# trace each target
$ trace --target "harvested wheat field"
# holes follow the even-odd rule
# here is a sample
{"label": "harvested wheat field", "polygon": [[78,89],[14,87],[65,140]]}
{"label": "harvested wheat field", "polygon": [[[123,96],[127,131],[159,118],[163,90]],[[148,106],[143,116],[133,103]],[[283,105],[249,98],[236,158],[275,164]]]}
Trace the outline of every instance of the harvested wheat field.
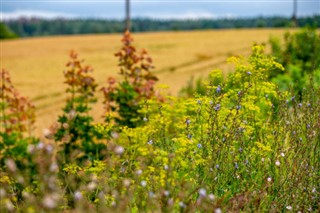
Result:
{"label": "harvested wheat field", "polygon": [[[1,41],[1,68],[10,71],[13,82],[22,94],[29,97],[37,108],[37,115],[36,132],[41,133],[44,128],[49,126],[56,121],[65,101],[63,71],[68,59],[68,52],[73,49],[78,53],[80,58],[85,60],[85,64],[91,65],[94,69],[94,74],[98,83],[102,87],[108,75],[117,76],[117,59],[113,55],[121,48],[121,35],[116,33],[111,35],[64,36],[33,38],[5,41]],[[162,83],[169,85],[171,93],[176,94],[179,90],[192,77],[206,76],[211,70],[218,68],[228,71],[228,67],[225,62],[227,57],[233,55],[247,55],[250,51],[251,45],[255,42],[259,43],[267,42],[270,36],[282,37],[286,29],[241,29],[235,30],[196,31],[184,32],[171,32],[141,33],[133,34],[134,44],[138,49],[145,48],[153,59],[155,67],[154,71]],[[103,114],[102,104],[95,111],[97,117]]]}

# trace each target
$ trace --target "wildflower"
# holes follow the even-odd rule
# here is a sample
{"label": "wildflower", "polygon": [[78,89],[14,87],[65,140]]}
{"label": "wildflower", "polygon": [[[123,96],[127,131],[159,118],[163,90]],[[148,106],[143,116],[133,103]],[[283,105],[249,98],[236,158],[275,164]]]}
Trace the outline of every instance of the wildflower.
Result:
{"label": "wildflower", "polygon": [[45,128],[43,131],[43,135],[44,137],[49,139],[53,137],[51,136],[53,136],[51,131],[49,129]]}
{"label": "wildflower", "polygon": [[55,199],[54,198],[54,197],[48,195],[46,196],[45,196],[42,202],[43,205],[47,208],[52,209],[56,207],[57,205],[57,203]]}
{"label": "wildflower", "polygon": [[44,148],[44,143],[43,142],[39,142],[37,146],[37,149],[40,150]]}
{"label": "wildflower", "polygon": [[240,153],[244,150],[240,147],[238,150]]}
{"label": "wildflower", "polygon": [[186,124],[189,125],[190,125],[191,121],[190,119],[186,119]]}
{"label": "wildflower", "polygon": [[214,211],[214,213],[222,213],[222,210],[220,208],[216,208]]}
{"label": "wildflower", "polygon": [[125,187],[129,187],[130,185],[130,180],[129,179],[125,179],[123,180],[123,184]]}
{"label": "wildflower", "polygon": [[91,191],[95,189],[97,185],[95,182],[90,182],[87,187],[89,191],[90,190]]}
{"label": "wildflower", "polygon": [[307,128],[309,129],[311,127],[310,124],[307,124]]}
{"label": "wildflower", "polygon": [[286,100],[286,104],[290,103],[288,102],[290,101]]}
{"label": "wildflower", "polygon": [[74,194],[74,199],[77,200],[81,200],[82,198],[83,197],[81,192],[80,191],[76,191]]}
{"label": "wildflower", "polygon": [[299,140],[302,141],[303,140],[300,136]]}
{"label": "wildflower", "polygon": [[215,198],[215,197],[211,192],[208,196],[208,197],[212,202]]}
{"label": "wildflower", "polygon": [[145,117],[144,116],[143,121],[147,122],[145,121],[147,121],[149,120]]}
{"label": "wildflower", "polygon": [[156,197],[155,196],[155,195],[151,190],[149,193],[149,197],[152,198]]}
{"label": "wildflower", "polygon": [[238,91],[237,95],[238,94],[239,97],[242,93],[242,91]]}
{"label": "wildflower", "polygon": [[268,94],[266,94],[265,97],[268,98]]}
{"label": "wildflower", "polygon": [[291,101],[294,101],[295,97],[294,95],[292,98],[291,96]]}
{"label": "wildflower", "polygon": [[57,172],[59,168],[58,167],[57,163],[52,163],[50,166],[50,170],[49,168],[50,172]]}
{"label": "wildflower", "polygon": [[69,128],[69,124],[67,123],[63,123],[62,126],[64,129],[68,129]]}
{"label": "wildflower", "polygon": [[237,163],[235,163],[235,169],[238,169],[239,167]]}
{"label": "wildflower", "polygon": [[201,105],[201,100],[197,100],[197,104]]}
{"label": "wildflower", "polygon": [[249,75],[253,74],[249,71],[246,73]]}
{"label": "wildflower", "polygon": [[312,193],[316,193],[316,188],[314,186],[312,189]]}
{"label": "wildflower", "polygon": [[280,166],[280,161],[276,160],[278,161],[275,162],[276,166]]}
{"label": "wildflower", "polygon": [[222,141],[223,142],[227,141],[226,140],[223,136]]}
{"label": "wildflower", "polygon": [[168,165],[164,165],[164,169],[167,170],[168,170],[169,166]]}
{"label": "wildflower", "polygon": [[217,93],[221,92],[221,88],[219,84],[216,90]]}
{"label": "wildflower", "polygon": [[311,104],[309,103],[306,105],[309,107],[311,107]]}
{"label": "wildflower", "polygon": [[249,162],[246,158],[245,163],[245,165],[248,165]]}
{"label": "wildflower", "polygon": [[147,144],[152,145],[153,144],[153,140],[149,140],[147,143]]}
{"label": "wildflower", "polygon": [[143,180],[144,181],[140,181],[142,182],[140,183],[142,187],[146,187],[147,183],[147,182]]}
{"label": "wildflower", "polygon": [[165,190],[164,193],[165,196],[169,196],[170,192],[167,190]]}
{"label": "wildflower", "polygon": [[116,146],[115,150],[114,150],[117,155],[119,155],[123,154],[124,150],[125,149],[121,146]]}
{"label": "wildflower", "polygon": [[29,144],[27,148],[27,152],[31,154],[33,154],[35,150],[36,146],[35,148],[35,145],[31,144]]}
{"label": "wildflower", "polygon": [[202,144],[199,143],[197,146],[198,148],[202,148]]}
{"label": "wildflower", "polygon": [[265,160],[265,158],[261,158],[261,161],[264,162]]}
{"label": "wildflower", "polygon": [[113,131],[111,133],[111,137],[115,139],[116,139],[120,136],[119,135],[117,132]]}
{"label": "wildflower", "polygon": [[270,178],[269,176],[267,179],[268,182],[271,182],[272,180],[271,176]]}
{"label": "wildflower", "polygon": [[240,110],[241,108],[240,104],[239,106],[238,104],[236,107],[237,110]]}
{"label": "wildflower", "polygon": [[302,107],[302,103],[299,103],[298,106],[300,109]]}
{"label": "wildflower", "polygon": [[192,134],[189,133],[187,136],[189,140],[190,139],[192,138]]}
{"label": "wildflower", "polygon": [[216,164],[215,168],[217,169],[221,168],[219,166],[219,164]]}
{"label": "wildflower", "polygon": [[211,99],[209,102],[210,105],[213,105],[213,101]]}
{"label": "wildflower", "polygon": [[282,151],[280,155],[283,157],[285,157],[285,155]]}
{"label": "wildflower", "polygon": [[10,159],[6,159],[5,162],[6,165],[9,170],[14,173],[15,171],[16,173],[17,168],[15,163],[14,160]]}
{"label": "wildflower", "polygon": [[215,112],[216,111],[220,110],[220,104],[217,104],[214,108]]}
{"label": "wildflower", "polygon": [[292,206],[286,206],[286,209],[290,211],[292,210]]}
{"label": "wildflower", "polygon": [[50,153],[48,154],[52,153],[53,149],[53,146],[49,144],[49,146],[48,144],[45,148],[47,152],[48,153]]}
{"label": "wildflower", "polygon": [[142,170],[140,169],[136,171],[137,176],[138,175],[141,175],[142,174]]}
{"label": "wildflower", "polygon": [[206,195],[206,190],[204,188],[200,188],[202,189],[199,189],[199,193],[200,197],[205,197]]}
{"label": "wildflower", "polygon": [[181,201],[180,200],[179,205],[181,208],[186,208],[186,205]]}

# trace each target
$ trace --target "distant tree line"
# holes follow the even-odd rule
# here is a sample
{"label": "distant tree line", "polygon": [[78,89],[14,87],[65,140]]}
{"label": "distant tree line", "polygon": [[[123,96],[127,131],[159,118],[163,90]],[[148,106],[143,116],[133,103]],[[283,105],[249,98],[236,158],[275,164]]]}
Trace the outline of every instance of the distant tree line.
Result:
{"label": "distant tree line", "polygon": [[[28,18],[19,18],[21,19],[6,21],[4,22],[9,32],[11,31],[15,34],[21,37],[43,36],[52,35],[57,35],[101,33],[116,33],[123,32],[124,28],[124,22],[120,20],[84,19],[61,19],[48,20],[36,18],[26,19]],[[158,31],[177,31],[203,29],[214,29],[237,28],[249,28],[270,27],[274,28],[281,27],[288,27],[292,26],[292,21],[290,18],[282,17],[258,17],[254,18],[246,18],[236,19],[232,18],[218,19],[180,20],[162,20],[139,18],[133,19],[131,22],[131,31],[135,32]],[[316,16],[299,18],[297,20],[298,27],[302,27],[308,25],[315,27],[320,27],[320,15]]]}

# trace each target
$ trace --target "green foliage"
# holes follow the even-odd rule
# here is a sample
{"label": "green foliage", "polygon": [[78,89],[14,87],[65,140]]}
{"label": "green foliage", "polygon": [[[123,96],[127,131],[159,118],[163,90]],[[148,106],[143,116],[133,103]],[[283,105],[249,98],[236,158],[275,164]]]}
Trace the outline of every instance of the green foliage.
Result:
{"label": "green foliage", "polygon": [[[276,57],[279,62],[285,67],[285,73],[273,72],[270,75],[270,79],[278,84],[279,84],[280,88],[287,89],[293,85],[294,89],[297,94],[301,95],[302,90],[312,81],[319,76],[320,72],[320,35],[318,34],[316,29],[310,28],[306,28],[298,32],[292,34],[286,33],[284,37],[284,47],[281,47],[279,39],[275,38],[271,38],[269,42],[270,42],[272,50],[272,55]],[[314,84],[319,84],[319,82],[315,80]]]}
{"label": "green foliage", "polygon": [[[285,28],[293,26],[291,18],[285,17],[276,17],[264,17],[242,18],[201,19],[185,20],[160,20],[144,18],[133,18],[131,21],[131,28],[133,32],[162,31],[175,31],[209,29],[243,28],[255,28],[259,27],[276,28]],[[122,33],[124,26],[122,20],[82,19],[55,19],[51,20],[34,18],[28,19],[24,18],[22,19],[5,21],[6,23],[15,33],[21,37],[43,36],[54,35],[86,34],[115,33]],[[314,16],[304,17],[298,17],[297,24],[299,27],[310,26],[320,27],[320,18],[319,14]]]}
{"label": "green foliage", "polygon": [[13,32],[11,30],[7,25],[1,22],[0,23],[0,39],[8,39],[17,38],[18,36]]}
{"label": "green foliage", "polygon": [[[264,54],[264,46],[254,45],[250,57],[231,57],[228,61],[234,64],[234,72],[224,77],[219,69],[212,71],[207,82],[200,86],[205,92],[197,93],[191,97],[179,98],[161,94],[164,101],[160,102],[154,95],[152,87],[147,90],[140,90],[151,75],[136,70],[146,71],[140,59],[135,58],[135,52],[130,43],[130,36],[126,33],[123,55],[119,54],[121,73],[125,80],[116,85],[114,78],[109,78],[109,86],[103,89],[105,94],[107,109],[116,114],[104,123],[92,126],[92,119],[89,115],[90,104],[95,102],[94,93],[96,86],[88,68],[83,68],[75,53],[71,53],[71,61],[65,74],[68,87],[67,92],[70,96],[64,109],[64,113],[59,119],[60,126],[55,134],[56,143],[41,142],[36,145],[30,144],[27,148],[32,158],[28,162],[34,164],[33,172],[19,167],[13,159],[6,157],[4,166],[0,167],[0,208],[9,211],[20,210],[46,212],[66,211],[83,212],[148,212],[156,209],[161,212],[250,212],[319,211],[320,134],[319,129],[320,105],[320,91],[313,82],[319,80],[319,75],[301,91],[303,97],[301,101],[295,97],[294,92],[279,90],[276,84],[269,80],[270,73],[283,72],[284,67],[271,56]],[[98,152],[95,159],[91,149],[86,148],[86,144],[97,144],[97,133],[105,138],[104,152]],[[86,161],[70,161],[79,154],[91,158]],[[61,148],[69,162],[60,161]],[[292,67],[292,73],[298,77],[301,73],[298,68]],[[143,122],[136,121],[140,117],[144,117]],[[17,143],[13,138],[7,142]]]}

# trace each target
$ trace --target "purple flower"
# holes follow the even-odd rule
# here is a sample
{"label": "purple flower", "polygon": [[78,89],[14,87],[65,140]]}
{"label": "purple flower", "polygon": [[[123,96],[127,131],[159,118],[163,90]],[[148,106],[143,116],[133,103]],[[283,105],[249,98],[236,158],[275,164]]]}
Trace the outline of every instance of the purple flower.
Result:
{"label": "purple flower", "polygon": [[249,75],[253,74],[249,71],[246,73]]}
{"label": "purple flower", "polygon": [[215,112],[216,111],[220,110],[220,104],[217,104],[214,108]]}
{"label": "purple flower", "polygon": [[188,126],[191,122],[191,120],[190,119],[186,119],[186,123]]}
{"label": "purple flower", "polygon": [[202,144],[199,143],[197,146],[198,148],[202,148]]}
{"label": "purple flower", "polygon": [[241,108],[240,104],[239,106],[238,104],[236,107],[237,110],[240,110]]}
{"label": "purple flower", "polygon": [[219,84],[216,90],[217,93],[221,92],[221,88]]}

